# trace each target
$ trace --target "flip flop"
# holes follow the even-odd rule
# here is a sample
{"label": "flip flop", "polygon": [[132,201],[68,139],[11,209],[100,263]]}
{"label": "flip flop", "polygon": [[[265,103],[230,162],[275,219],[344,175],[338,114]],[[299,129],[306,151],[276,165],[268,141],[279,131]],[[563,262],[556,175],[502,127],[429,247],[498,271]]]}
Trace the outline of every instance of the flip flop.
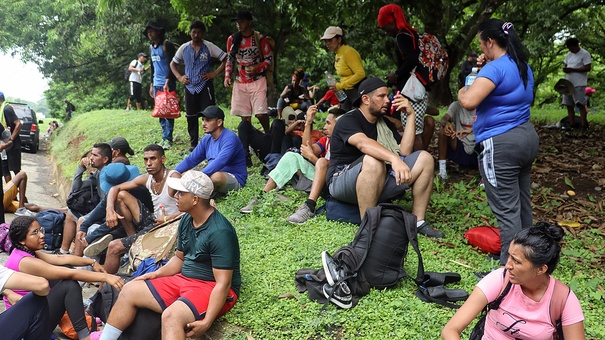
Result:
{"label": "flip flop", "polygon": [[459,289],[447,289],[442,286],[435,287],[419,287],[416,293],[417,297],[424,302],[430,302],[439,304],[447,307],[454,308],[458,308],[461,306],[450,302],[462,301],[466,300],[469,296],[467,292],[463,290]]}

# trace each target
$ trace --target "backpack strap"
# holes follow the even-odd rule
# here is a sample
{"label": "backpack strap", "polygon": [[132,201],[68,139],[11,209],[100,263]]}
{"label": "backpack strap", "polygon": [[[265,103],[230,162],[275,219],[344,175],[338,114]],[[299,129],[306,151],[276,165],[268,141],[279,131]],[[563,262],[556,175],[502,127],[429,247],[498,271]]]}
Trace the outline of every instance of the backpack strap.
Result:
{"label": "backpack strap", "polygon": [[571,291],[569,287],[559,280],[555,279],[555,284],[549,307],[550,318],[553,326],[555,327],[556,331],[554,339],[563,339],[562,326],[561,320],[562,318],[562,313],[567,301],[569,295]]}

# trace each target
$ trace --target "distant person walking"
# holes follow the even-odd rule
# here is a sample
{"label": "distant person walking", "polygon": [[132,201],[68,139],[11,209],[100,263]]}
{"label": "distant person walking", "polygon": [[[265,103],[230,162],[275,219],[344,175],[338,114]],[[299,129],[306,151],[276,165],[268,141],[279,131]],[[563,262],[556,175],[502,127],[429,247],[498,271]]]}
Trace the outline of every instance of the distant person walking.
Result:
{"label": "distant person walking", "polygon": [[16,114],[13,108],[5,99],[4,93],[0,91],[0,111],[2,114],[1,121],[2,119],[2,126],[6,127],[10,132],[9,140],[12,141],[12,147],[6,149],[7,160],[2,160],[2,170],[6,184],[10,181],[12,177],[10,171],[12,171],[16,174],[21,171],[21,140],[19,135],[22,125],[21,121]]}
{"label": "distant person walking", "polygon": [[[151,42],[150,47],[151,66],[150,95],[153,99],[158,92],[175,91],[176,85],[176,79],[170,68],[170,62],[174,57],[176,49],[174,44],[165,38],[165,29],[156,22],[148,22],[143,34],[149,38]],[[168,149],[172,146],[174,125],[174,119],[163,118],[159,118],[159,122],[162,129],[162,140],[160,144],[164,149]]]}
{"label": "distant person walking", "polygon": [[591,68],[591,54],[579,46],[579,40],[576,38],[570,38],[566,40],[565,44],[569,51],[565,57],[563,70],[566,74],[565,79],[571,82],[574,87],[574,92],[573,96],[563,95],[562,104],[567,107],[569,123],[574,127],[575,117],[575,106],[580,110],[581,126],[582,129],[588,129],[587,114],[587,102],[586,89],[588,77],[587,75]]}
{"label": "distant person walking", "polygon": [[66,99],[63,100],[63,101],[66,106],[65,111],[66,111],[65,120],[65,121],[69,121],[73,115],[73,111],[74,113],[76,111],[76,107],[70,102]]}
{"label": "distant person walking", "polygon": [[129,98],[127,104],[126,111],[130,111],[131,101],[135,101],[137,110],[141,110],[142,96],[142,74],[147,68],[144,67],[144,64],[147,60],[147,54],[142,52],[138,54],[137,59],[134,60],[129,64],[128,71],[130,71],[129,79]]}
{"label": "distant person walking", "polygon": [[[180,46],[170,64],[171,70],[178,80],[185,85],[185,100],[188,131],[190,138],[190,143],[189,152],[193,151],[198,144],[199,140],[199,124],[200,112],[210,105],[216,104],[213,80],[216,76],[223,72],[225,68],[226,57],[226,53],[221,49],[211,42],[203,39],[206,29],[205,25],[200,20],[194,20],[190,25],[190,31],[191,41]],[[221,63],[217,69],[211,72],[211,64],[212,58],[218,59]],[[177,65],[183,61],[185,65],[185,74],[180,74]]]}
{"label": "distant person walking", "polygon": [[228,56],[225,71],[224,85],[227,89],[232,83],[232,74],[236,74],[234,79],[231,104],[231,115],[240,116],[242,120],[251,121],[251,115],[255,115],[261,124],[265,133],[269,133],[269,122],[267,100],[267,84],[266,73],[273,61],[273,51],[268,39],[264,35],[252,29],[253,17],[249,11],[240,11],[235,19],[238,31],[227,38],[227,52]]}

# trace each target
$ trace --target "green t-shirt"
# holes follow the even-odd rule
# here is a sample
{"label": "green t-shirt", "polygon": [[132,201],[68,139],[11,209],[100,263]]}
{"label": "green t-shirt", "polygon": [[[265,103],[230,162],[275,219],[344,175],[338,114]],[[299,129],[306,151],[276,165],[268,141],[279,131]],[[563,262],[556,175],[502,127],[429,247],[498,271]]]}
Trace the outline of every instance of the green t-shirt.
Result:
{"label": "green t-shirt", "polygon": [[194,228],[192,216],[186,213],[179,222],[178,230],[177,249],[184,253],[184,261],[181,272],[186,277],[209,281],[216,281],[214,277],[212,269],[233,270],[232,282],[231,287],[239,296],[239,289],[241,285],[240,266],[240,252],[238,240],[234,227],[219,211],[215,209],[206,222],[197,228]]}

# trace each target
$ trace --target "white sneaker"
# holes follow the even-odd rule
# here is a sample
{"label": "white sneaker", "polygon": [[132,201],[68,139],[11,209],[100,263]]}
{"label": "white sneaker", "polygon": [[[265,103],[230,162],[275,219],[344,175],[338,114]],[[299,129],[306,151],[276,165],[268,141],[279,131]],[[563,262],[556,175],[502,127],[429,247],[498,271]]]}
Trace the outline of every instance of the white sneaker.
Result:
{"label": "white sneaker", "polygon": [[107,234],[92,243],[85,248],[83,252],[84,255],[90,257],[97,256],[107,249],[109,244],[113,239],[113,237],[111,234]]}
{"label": "white sneaker", "polygon": [[33,212],[24,207],[20,207],[22,208],[18,208],[14,213],[15,215],[20,216],[34,216],[37,214]]}

